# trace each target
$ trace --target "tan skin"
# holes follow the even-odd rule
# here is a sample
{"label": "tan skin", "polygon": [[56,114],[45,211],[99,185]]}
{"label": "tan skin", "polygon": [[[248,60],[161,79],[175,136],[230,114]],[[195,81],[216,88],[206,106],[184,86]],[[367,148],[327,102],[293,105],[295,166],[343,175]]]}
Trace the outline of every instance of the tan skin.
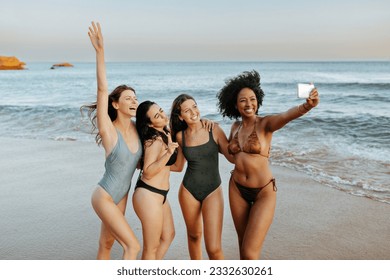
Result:
{"label": "tan skin", "polygon": [[[143,246],[142,259],[152,260],[163,259],[175,235],[174,223],[171,208],[168,199],[168,197],[163,205],[164,196],[142,188],[137,188],[134,193],[133,198],[133,203],[134,209],[142,224],[143,240]],[[147,184],[162,190],[169,190],[169,179],[170,171],[182,170],[185,161],[179,152],[176,164],[167,167],[166,164],[175,150],[179,147],[177,142],[172,142],[170,133],[168,136],[168,145],[165,144],[161,138],[149,143],[145,143],[144,162],[142,180]],[[156,103],[150,107],[147,114],[151,122],[150,126],[164,133],[164,128],[168,123],[168,118],[162,109]]]}
{"label": "tan skin", "polygon": [[[202,260],[202,251],[201,244],[203,227],[206,249],[209,259],[216,260],[224,259],[221,243],[221,239],[223,222],[223,211],[224,207],[222,190],[220,186],[214,191],[201,203],[193,197],[191,193],[181,184],[179,191],[179,200],[183,215],[186,224],[188,245],[190,256],[192,260]],[[185,131],[186,146],[197,146],[205,144],[209,141],[209,133],[207,129],[204,129],[200,120],[200,113],[195,100],[189,99],[181,104],[180,108],[181,110],[179,119],[186,122],[188,127]],[[228,153],[227,148],[228,141],[222,129],[216,124],[213,129],[213,136],[214,140],[218,145],[220,150],[231,162],[234,158]],[[178,132],[176,136],[181,147],[183,146],[182,137],[182,132]]]}
{"label": "tan skin", "polygon": [[[120,131],[130,151],[134,153],[140,148],[137,141],[138,137],[135,125],[131,120],[135,116],[138,103],[135,93],[130,90],[123,91],[118,102],[112,103],[117,112],[117,116],[116,120],[112,122],[108,114],[108,91],[105,68],[103,38],[101,31],[100,25],[93,22],[88,33],[92,44],[96,52],[97,76],[98,89],[97,90],[97,121],[99,133],[102,139],[102,146],[104,147],[106,157],[111,153],[118,140],[118,135],[116,129]],[[101,187],[98,185],[92,195],[92,206],[102,222],[97,259],[110,259],[110,254],[112,246],[116,239],[123,249],[123,259],[136,259],[137,255],[140,250],[140,245],[133,231],[129,225],[124,215],[127,203],[127,195],[116,205],[110,195]]]}
{"label": "tan skin", "polygon": [[[275,210],[276,202],[276,193],[273,188],[273,184],[268,184],[273,177],[268,158],[257,154],[252,154],[240,152],[235,155],[235,167],[229,185],[229,199],[232,216],[238,236],[240,254],[240,258],[250,260],[259,259],[264,240],[272,222]],[[261,154],[267,155],[270,147],[273,133],[281,128],[291,121],[302,116],[303,113],[319,104],[319,97],[317,89],[313,89],[309,97],[306,101],[305,107],[294,107],[283,113],[275,115],[262,117],[256,115],[258,104],[255,94],[250,88],[243,88],[239,93],[237,97],[237,107],[242,119],[242,125],[237,136],[241,148],[248,137],[252,133],[256,120],[256,131],[261,147]],[[259,192],[252,206],[249,205],[242,197],[234,182],[250,188],[256,188],[268,185]],[[240,122],[236,122],[232,124],[229,140],[233,137],[239,128]]]}

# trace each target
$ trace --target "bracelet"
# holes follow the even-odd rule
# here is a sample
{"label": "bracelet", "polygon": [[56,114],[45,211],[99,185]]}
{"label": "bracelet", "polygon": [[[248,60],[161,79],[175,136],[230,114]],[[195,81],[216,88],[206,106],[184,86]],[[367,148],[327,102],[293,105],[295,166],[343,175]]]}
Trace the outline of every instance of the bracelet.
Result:
{"label": "bracelet", "polygon": [[[305,103],[301,105],[305,108],[303,109],[306,109],[308,111],[312,109],[312,108],[309,107],[308,109],[305,105],[308,103]],[[309,104],[309,106],[310,106],[310,105]]]}
{"label": "bracelet", "polygon": [[298,104],[297,110],[298,108],[298,113],[301,115],[303,115],[307,113],[308,111],[307,110],[302,112],[301,107],[301,106],[305,108],[306,109],[303,105],[303,104],[299,105]]}

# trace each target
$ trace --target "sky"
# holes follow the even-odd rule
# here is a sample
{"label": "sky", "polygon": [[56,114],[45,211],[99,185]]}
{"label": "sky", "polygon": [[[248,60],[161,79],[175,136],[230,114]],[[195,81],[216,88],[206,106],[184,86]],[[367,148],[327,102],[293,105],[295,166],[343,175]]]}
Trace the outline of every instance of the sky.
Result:
{"label": "sky", "polygon": [[74,0],[0,0],[0,56],[15,56],[26,62],[81,62],[94,61],[95,55],[87,34],[91,21],[99,21],[102,27],[107,61],[293,61],[390,60],[390,0],[266,0],[186,0],[96,0],[92,1]]}

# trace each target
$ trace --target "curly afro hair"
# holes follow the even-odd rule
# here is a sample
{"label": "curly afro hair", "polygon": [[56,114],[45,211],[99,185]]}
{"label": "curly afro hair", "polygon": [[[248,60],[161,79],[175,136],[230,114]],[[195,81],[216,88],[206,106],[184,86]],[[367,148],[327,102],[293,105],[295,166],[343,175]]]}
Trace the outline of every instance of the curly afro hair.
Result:
{"label": "curly afro hair", "polygon": [[250,71],[246,71],[235,77],[229,79],[225,81],[225,86],[221,89],[217,95],[218,101],[218,106],[219,110],[223,117],[227,117],[231,119],[237,119],[241,117],[240,113],[236,107],[238,94],[244,88],[248,88],[252,90],[255,94],[257,99],[258,105],[258,109],[262,104],[264,93],[260,86],[260,76],[258,72],[254,70]]}

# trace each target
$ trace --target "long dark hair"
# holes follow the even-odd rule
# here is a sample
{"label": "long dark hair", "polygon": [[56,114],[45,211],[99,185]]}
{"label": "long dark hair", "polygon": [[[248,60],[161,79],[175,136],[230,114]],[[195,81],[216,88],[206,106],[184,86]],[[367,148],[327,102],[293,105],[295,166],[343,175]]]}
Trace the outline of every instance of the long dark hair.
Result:
{"label": "long dark hair", "polygon": [[143,162],[145,147],[145,145],[149,146],[159,137],[161,137],[165,144],[168,145],[168,139],[167,134],[169,133],[169,129],[166,127],[163,128],[165,133],[161,132],[150,126],[151,122],[150,118],[146,115],[152,105],[156,104],[155,102],[147,100],[139,104],[136,114],[136,125],[137,131],[141,141],[143,151],[141,161],[141,166],[143,166]]}
{"label": "long dark hair", "polygon": [[225,86],[221,89],[217,95],[219,110],[222,114],[224,118],[226,116],[231,119],[233,118],[238,119],[241,115],[236,107],[238,94],[244,88],[248,88],[252,90],[255,94],[258,103],[258,107],[256,113],[257,115],[259,109],[262,104],[264,93],[260,86],[260,76],[258,72],[254,70],[250,71],[246,71],[235,77],[229,79],[225,81]]}
{"label": "long dark hair", "polygon": [[[117,109],[114,108],[112,104],[114,102],[118,102],[120,97],[121,97],[122,92],[126,90],[130,90],[134,92],[136,94],[135,90],[131,87],[126,85],[118,85],[108,96],[108,114],[112,122],[117,119]],[[80,111],[82,115],[84,109],[88,111],[88,116],[92,124],[92,128],[91,133],[96,133],[95,138],[96,144],[101,145],[102,140],[99,131],[96,132],[97,128],[97,117],[96,113],[97,107],[97,102],[88,105],[84,105],[80,107]]]}
{"label": "long dark hair", "polygon": [[176,141],[176,134],[181,131],[185,130],[188,126],[186,122],[184,120],[180,120],[179,115],[180,117],[181,111],[181,106],[184,102],[188,100],[192,100],[196,103],[195,99],[191,96],[187,94],[180,94],[180,95],[176,97],[172,104],[170,118],[170,126],[172,134],[172,141]]}

